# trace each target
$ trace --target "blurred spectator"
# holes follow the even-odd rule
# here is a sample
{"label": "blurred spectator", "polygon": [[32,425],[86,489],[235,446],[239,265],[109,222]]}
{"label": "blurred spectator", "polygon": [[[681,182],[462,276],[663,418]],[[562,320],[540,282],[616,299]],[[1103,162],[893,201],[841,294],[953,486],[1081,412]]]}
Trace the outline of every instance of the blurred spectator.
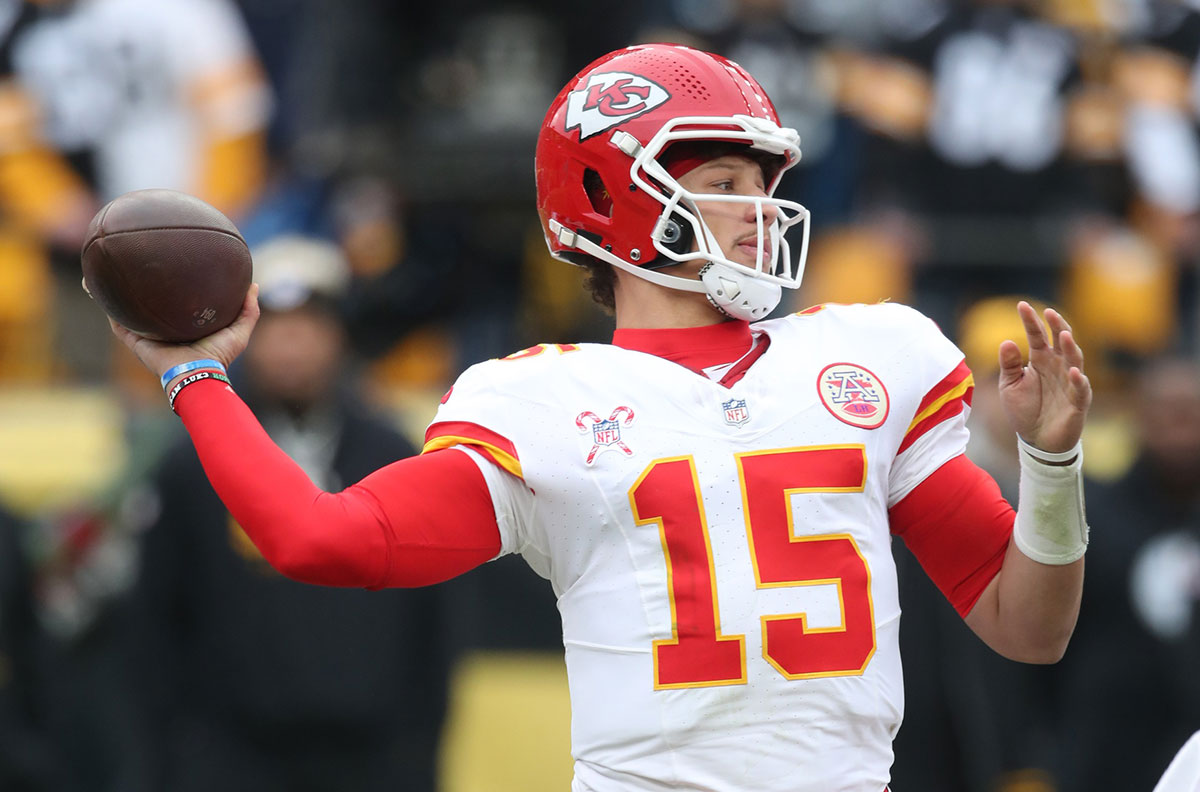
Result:
{"label": "blurred spectator", "polygon": [[1148,2],[1143,13],[1128,26],[1111,64],[1111,82],[1124,103],[1123,152],[1128,163],[1132,193],[1129,209],[1136,224],[1167,251],[1192,257],[1200,253],[1200,138],[1196,130],[1198,84],[1195,69],[1200,50],[1200,12],[1190,3]]}
{"label": "blurred spectator", "polygon": [[1159,359],[1139,372],[1135,402],[1141,453],[1127,474],[1108,484],[1092,482],[1086,491],[1092,540],[1088,555],[1088,577],[1079,622],[1065,660],[1056,668],[1055,703],[1060,712],[1059,730],[1063,747],[1058,774],[1062,792],[1098,789],[1150,789],[1200,721],[1200,689],[1195,671],[1200,665],[1200,426],[1200,364],[1190,359]]}
{"label": "blurred spectator", "polygon": [[980,297],[1017,290],[1047,300],[1056,298],[1067,224],[1080,214],[1094,210],[1099,198],[1087,188],[1086,171],[1076,164],[1065,122],[1080,82],[1078,38],[1072,33],[1037,16],[1038,4],[1027,0],[972,0],[968,2],[926,2],[921,13],[891,16],[895,24],[880,52],[847,53],[840,61],[843,103],[873,134],[860,169],[859,212],[869,221],[879,214],[908,223],[906,254],[915,262],[915,304],[944,326],[956,326],[962,309]]}
{"label": "blurred spectator", "polygon": [[[170,451],[152,482],[161,510],[144,535],[140,572],[129,606],[135,692],[143,713],[152,790],[418,790],[432,792],[449,663],[442,631],[446,620],[440,590],[369,592],[315,588],[284,579],[270,569],[213,493],[188,442]],[[387,424],[366,414],[347,381],[347,346],[336,311],[350,273],[337,247],[307,239],[283,238],[255,249],[255,278],[261,285],[262,318],[234,380],[270,435],[324,488],[336,490],[415,450]]]}
{"label": "blurred spectator", "polygon": [[55,301],[47,245],[78,249],[84,230],[97,205],[83,180],[45,138],[36,101],[13,75],[13,46],[18,35],[36,15],[32,5],[10,1],[0,6],[0,201],[0,380],[44,382],[55,373],[52,329],[48,320]]}
{"label": "blurred spectator", "polygon": [[[339,248],[348,265],[350,276],[345,295],[338,304],[351,349],[369,365],[368,384],[382,388],[381,396],[391,403],[401,393],[422,392],[431,406],[448,385],[457,357],[450,320],[470,291],[463,289],[462,213],[410,199],[401,193],[394,180],[378,172],[350,170],[311,178],[283,167],[254,212],[239,225],[250,246],[285,235],[325,239]],[[420,438],[431,409],[420,409],[420,429],[412,435]]]}
{"label": "blurred spectator", "polygon": [[[15,188],[26,204],[46,203],[50,194],[71,199],[64,211],[50,209],[59,227],[43,237],[57,263],[58,282],[52,315],[57,337],[55,348],[70,375],[93,381],[109,373],[109,339],[103,338],[104,318],[79,290],[78,251],[92,209],[123,192],[148,187],[167,187],[198,195],[236,219],[256,200],[266,173],[265,134],[271,101],[237,8],[228,0],[87,0],[60,0],[49,2],[6,3],[5,8],[21,7],[9,34],[7,52],[15,80],[31,101],[38,132],[74,171],[45,183],[29,171]],[[21,145],[28,125],[0,124],[0,151]]]}
{"label": "blurred spectator", "polygon": [[263,141],[271,99],[237,8],[227,0],[177,0],[167,4],[144,0],[65,0],[40,4],[44,8],[19,34],[12,47],[16,75],[41,107],[46,138],[78,164],[102,201],[148,185],[190,191],[235,217],[255,199],[265,167]]}
{"label": "blurred spectator", "polygon": [[0,788],[8,792],[47,792],[61,789],[60,761],[52,747],[46,713],[45,693],[48,680],[43,678],[44,664],[40,662],[45,648],[35,618],[32,600],[32,582],[17,520],[0,509]]}
{"label": "blurred spectator", "polygon": [[1128,212],[1130,222],[1165,262],[1163,279],[1173,296],[1168,303],[1170,317],[1177,320],[1169,339],[1178,347],[1195,352],[1200,346],[1200,134],[1197,124],[1200,113],[1200,12],[1195,3],[1151,2],[1138,38],[1130,37],[1114,65],[1114,80],[1126,102],[1124,149],[1133,189]]}

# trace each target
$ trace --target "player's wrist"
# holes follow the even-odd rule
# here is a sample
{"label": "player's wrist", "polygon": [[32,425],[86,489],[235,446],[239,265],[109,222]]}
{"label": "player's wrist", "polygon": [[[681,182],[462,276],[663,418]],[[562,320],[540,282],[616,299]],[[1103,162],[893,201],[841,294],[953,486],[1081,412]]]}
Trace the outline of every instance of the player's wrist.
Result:
{"label": "player's wrist", "polygon": [[1060,452],[1049,451],[1027,441],[1018,432],[1017,437],[1019,452],[1027,455],[1034,460],[1048,466],[1067,466],[1082,458],[1082,441],[1078,439],[1072,447]]}
{"label": "player's wrist", "polygon": [[1013,540],[1022,553],[1037,562],[1050,565],[1063,565],[1071,563],[1083,556],[1087,548],[1089,531],[1085,516],[1082,477],[1082,445],[1078,443],[1070,450],[1058,453],[1042,451],[1019,438],[1020,474],[1018,508],[1013,531]]}
{"label": "player's wrist", "polygon": [[225,376],[227,372],[226,366],[219,360],[209,357],[196,357],[172,365],[159,375],[161,384],[165,392],[169,394],[176,385],[190,374],[205,371],[215,372]]}
{"label": "player's wrist", "polygon": [[211,369],[200,369],[191,371],[175,379],[174,384],[168,393],[168,405],[172,411],[176,412],[176,401],[185,388],[202,381],[211,380],[229,385],[230,381],[224,373]]}

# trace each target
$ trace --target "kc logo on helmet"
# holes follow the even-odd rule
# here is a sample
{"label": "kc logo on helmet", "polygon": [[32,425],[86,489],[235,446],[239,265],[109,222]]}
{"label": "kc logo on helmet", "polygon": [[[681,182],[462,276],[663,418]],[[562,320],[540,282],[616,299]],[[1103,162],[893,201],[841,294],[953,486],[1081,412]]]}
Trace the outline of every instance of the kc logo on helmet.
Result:
{"label": "kc logo on helmet", "polygon": [[568,95],[566,107],[566,131],[579,128],[581,141],[634,118],[666,102],[671,97],[665,88],[639,75],[621,72],[592,74],[586,83]]}

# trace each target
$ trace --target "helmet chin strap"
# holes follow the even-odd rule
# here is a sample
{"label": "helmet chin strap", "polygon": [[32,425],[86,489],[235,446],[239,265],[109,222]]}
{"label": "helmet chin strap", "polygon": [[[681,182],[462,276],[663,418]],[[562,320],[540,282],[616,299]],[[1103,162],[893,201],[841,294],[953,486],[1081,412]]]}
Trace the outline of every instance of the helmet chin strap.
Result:
{"label": "helmet chin strap", "polygon": [[779,305],[782,297],[782,289],[780,285],[768,282],[738,271],[739,268],[716,262],[710,262],[701,269],[699,275],[709,301],[718,311],[733,318],[752,321],[764,318]]}

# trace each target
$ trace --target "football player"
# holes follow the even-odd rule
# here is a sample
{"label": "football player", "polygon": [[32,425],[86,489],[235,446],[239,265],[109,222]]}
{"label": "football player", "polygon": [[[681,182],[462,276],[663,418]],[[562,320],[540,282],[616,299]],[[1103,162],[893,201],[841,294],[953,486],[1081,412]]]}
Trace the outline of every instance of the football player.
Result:
{"label": "football player", "polygon": [[972,629],[997,652],[1024,662],[1055,662],[1064,651],[1078,612],[1087,534],[1080,491],[1081,432],[1091,396],[1080,349],[1061,315],[1017,304],[1031,350],[1027,366],[1013,341],[1000,345],[1000,393],[1021,444],[1020,509],[1014,512],[991,479],[963,456],[973,380],[960,351],[918,312],[897,304],[826,306],[765,320],[802,275],[809,217],[801,205],[773,197],[779,181],[801,156],[796,131],[782,127],[760,84],[734,62],[685,47],[654,43],[613,52],[585,68],[557,95],[542,126],[536,150],[538,209],[552,254],[591,271],[591,289],[616,312],[612,344],[545,344],[469,368],[444,398],[420,456],[395,462],[339,493],[321,492],[264,434],[221,372],[246,346],[258,312],[253,287],[237,323],[190,346],[163,345],[114,325],[114,330],[163,381],[218,493],[267,559],[287,576],[318,584],[369,587],[427,585],[459,574],[504,553],[518,553],[553,586],[561,613],[572,704],[575,790],[884,790],[903,708],[893,536],[901,536]]}

